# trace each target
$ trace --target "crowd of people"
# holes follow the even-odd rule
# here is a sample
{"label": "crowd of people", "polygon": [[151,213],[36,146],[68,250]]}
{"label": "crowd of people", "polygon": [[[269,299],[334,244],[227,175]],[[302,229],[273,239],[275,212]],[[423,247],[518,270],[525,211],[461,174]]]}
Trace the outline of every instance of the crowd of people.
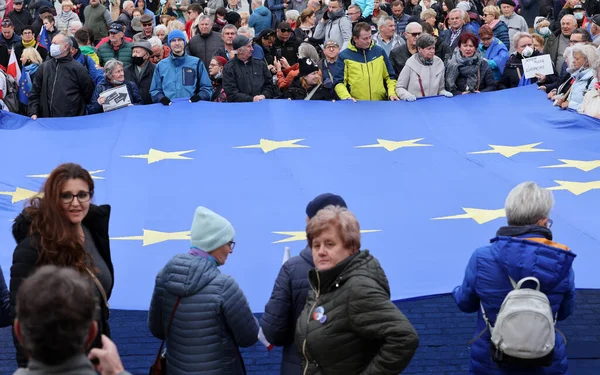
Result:
{"label": "crowd of people", "polygon": [[[378,260],[361,246],[360,223],[341,196],[325,192],[308,203],[305,210],[307,247],[282,265],[260,321],[254,317],[244,293],[233,276],[222,274],[218,268],[228,262],[236,247],[234,226],[225,218],[204,206],[196,207],[191,223],[189,247],[168,261],[158,273],[148,313],[148,330],[166,345],[166,351],[158,350],[156,364],[165,358],[163,370],[170,374],[246,374],[245,366],[239,348],[253,345],[262,337],[272,344],[283,348],[281,375],[354,374],[393,375],[401,373],[409,364],[419,345],[418,332],[392,301],[389,282]],[[110,206],[92,204],[95,188],[89,172],[77,164],[67,163],[52,171],[41,190],[44,194],[33,198],[13,223],[13,235],[17,244],[13,256],[9,290],[0,276],[0,326],[12,325],[18,369],[15,374],[127,374],[111,339],[109,302],[114,285],[127,280],[115,280],[108,233]],[[504,203],[508,225],[500,228],[489,244],[474,251],[467,267],[463,283],[452,292],[459,309],[469,313],[480,312],[471,353],[471,374],[499,375],[509,373],[566,374],[568,369],[564,337],[553,328],[556,320],[565,320],[574,310],[575,286],[572,264],[576,256],[568,247],[553,240],[551,213],[554,203],[552,192],[527,181],[512,189]],[[520,310],[511,309],[511,294],[530,293],[517,299]],[[523,289],[525,282],[537,282],[537,289]],[[506,323],[512,316],[521,329]],[[526,302],[534,293],[538,297],[531,305]],[[496,338],[504,328],[506,333],[499,342]]]}
{"label": "crowd of people", "polygon": [[[420,0],[248,0],[248,13],[238,0],[139,0],[134,1],[66,0],[53,4],[45,0],[10,0],[12,9],[5,12],[0,39],[0,97],[2,108],[32,117],[67,117],[99,113],[128,105],[171,104],[174,99],[184,98],[190,101],[255,102],[268,99],[315,100],[403,100],[411,102],[423,97],[463,95],[533,85],[545,92],[552,105],[600,118],[600,61],[597,48],[600,41],[600,6],[578,0],[537,0],[521,3],[517,0]],[[523,60],[549,54],[552,66],[546,74],[526,75]],[[11,77],[11,57],[13,53],[23,74]],[[115,91],[122,95],[121,105],[111,104]]]}

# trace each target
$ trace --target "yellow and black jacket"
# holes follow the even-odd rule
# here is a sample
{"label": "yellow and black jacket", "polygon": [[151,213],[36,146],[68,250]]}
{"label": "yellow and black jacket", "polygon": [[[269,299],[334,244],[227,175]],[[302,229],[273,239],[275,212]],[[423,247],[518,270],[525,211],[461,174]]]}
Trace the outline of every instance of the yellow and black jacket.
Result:
{"label": "yellow and black jacket", "polygon": [[384,50],[372,42],[369,49],[358,49],[351,40],[346,49],[341,52],[336,63],[334,82],[335,92],[342,101],[351,97],[358,100],[385,100],[392,95],[396,95],[394,91],[396,80],[394,69]]}

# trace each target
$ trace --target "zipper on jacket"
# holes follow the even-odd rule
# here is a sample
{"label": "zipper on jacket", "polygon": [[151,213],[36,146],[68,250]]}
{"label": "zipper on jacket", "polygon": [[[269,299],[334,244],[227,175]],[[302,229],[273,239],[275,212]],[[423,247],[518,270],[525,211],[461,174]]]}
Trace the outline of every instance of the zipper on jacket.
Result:
{"label": "zipper on jacket", "polygon": [[[309,331],[308,327],[312,313],[316,306],[320,295],[320,279],[318,271],[316,271],[317,279],[317,286],[315,302],[309,311],[307,322],[307,326],[306,330],[305,339],[303,343],[303,349],[302,347],[304,357],[306,362],[305,367],[302,375],[306,375],[307,373],[308,368],[309,364],[308,358],[306,352],[306,347],[308,332]],[[314,292],[314,287],[313,290]]]}
{"label": "zipper on jacket", "polygon": [[369,69],[369,67],[366,55],[366,50],[363,50],[364,59],[367,71],[368,80],[369,84],[369,88],[370,100],[372,100],[372,96],[371,81]]}

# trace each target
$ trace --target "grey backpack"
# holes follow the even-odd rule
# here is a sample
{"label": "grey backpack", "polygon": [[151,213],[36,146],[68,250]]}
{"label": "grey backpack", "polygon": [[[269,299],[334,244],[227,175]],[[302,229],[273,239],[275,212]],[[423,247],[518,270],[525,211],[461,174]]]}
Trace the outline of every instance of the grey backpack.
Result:
{"label": "grey backpack", "polygon": [[[509,277],[513,290],[507,294],[498,313],[494,327],[490,322],[482,305],[481,306],[483,317],[491,333],[492,355],[494,361],[500,364],[512,364],[525,367],[544,367],[552,365],[555,343],[555,320],[548,297],[540,289],[540,281],[534,277],[527,277],[522,279],[517,283]],[[537,283],[536,289],[523,288],[522,285],[528,281]]]}

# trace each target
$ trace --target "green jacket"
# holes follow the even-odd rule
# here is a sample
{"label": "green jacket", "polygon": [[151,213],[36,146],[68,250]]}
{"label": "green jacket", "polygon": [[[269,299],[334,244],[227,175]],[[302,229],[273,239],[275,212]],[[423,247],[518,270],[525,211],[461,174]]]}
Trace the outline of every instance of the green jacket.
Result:
{"label": "green jacket", "polygon": [[418,346],[418,335],[412,325],[402,313],[390,300],[389,284],[386,276],[378,261],[370,254],[367,249],[349,257],[330,270],[319,272],[314,269],[309,271],[309,280],[311,287],[306,304],[297,322],[295,341],[299,350],[305,375],[396,375],[402,372],[411,360]]}
{"label": "green jacket", "polygon": [[107,61],[111,59],[116,59],[122,62],[124,66],[132,64],[132,50],[133,44],[125,41],[124,40],[118,50],[115,50],[108,40],[98,48],[98,54],[100,61],[100,65],[104,66]]}

